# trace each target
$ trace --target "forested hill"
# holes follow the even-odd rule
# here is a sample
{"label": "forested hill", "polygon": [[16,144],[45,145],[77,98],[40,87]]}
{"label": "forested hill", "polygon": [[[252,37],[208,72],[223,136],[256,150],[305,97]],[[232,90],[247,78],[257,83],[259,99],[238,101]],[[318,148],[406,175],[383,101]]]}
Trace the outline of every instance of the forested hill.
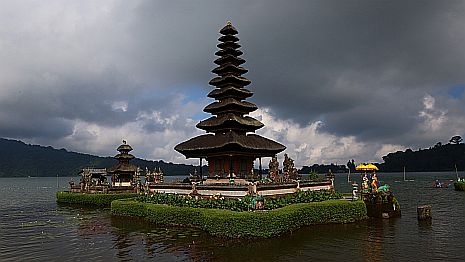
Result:
{"label": "forested hill", "polygon": [[[0,177],[49,176],[74,176],[78,174],[83,167],[91,167],[104,168],[113,166],[117,161],[111,157],[102,157],[74,152],[70,152],[64,149],[56,149],[50,146],[46,147],[37,145],[29,145],[19,141],[0,138]],[[438,144],[432,148],[415,151],[410,149],[389,154],[383,157],[384,163],[378,165],[382,171],[389,172],[401,172],[405,166],[408,172],[454,171],[456,165],[459,171],[465,170],[465,144],[448,144],[442,145]],[[169,163],[162,161],[150,161],[139,159],[134,159],[132,163],[144,169],[147,167],[152,170],[156,167],[160,167],[166,175],[186,175],[193,172],[199,166]],[[330,168],[336,173],[337,169]],[[204,165],[204,170],[206,173],[206,168]]]}
{"label": "forested hill", "polygon": [[383,157],[384,163],[379,166],[382,171],[395,172],[403,171],[404,165],[407,171],[424,172],[445,171],[454,171],[456,166],[459,171],[465,170],[465,144],[448,144],[442,145],[438,144],[432,148],[415,151],[408,149],[404,152],[400,151],[394,153],[390,153]]}
{"label": "forested hill", "polygon": [[[87,167],[105,168],[113,166],[117,161],[111,157],[102,157],[74,152],[70,152],[64,149],[56,149],[50,146],[46,147],[37,145],[29,145],[19,141],[0,138],[0,177],[10,177],[39,176],[43,177],[48,176],[74,176],[78,174],[82,168]],[[185,175],[193,171],[196,167],[189,165],[168,163],[161,161],[150,161],[139,159],[133,159],[132,163],[144,169],[147,167],[151,170],[156,167],[160,167],[166,175]]]}

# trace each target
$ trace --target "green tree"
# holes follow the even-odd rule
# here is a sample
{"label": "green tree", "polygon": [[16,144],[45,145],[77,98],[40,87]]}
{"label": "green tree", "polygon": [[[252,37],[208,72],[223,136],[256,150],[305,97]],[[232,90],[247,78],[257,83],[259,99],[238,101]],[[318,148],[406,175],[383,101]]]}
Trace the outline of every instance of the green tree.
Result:
{"label": "green tree", "polygon": [[463,140],[461,136],[457,135],[455,136],[454,136],[448,141],[452,144],[460,144]]}

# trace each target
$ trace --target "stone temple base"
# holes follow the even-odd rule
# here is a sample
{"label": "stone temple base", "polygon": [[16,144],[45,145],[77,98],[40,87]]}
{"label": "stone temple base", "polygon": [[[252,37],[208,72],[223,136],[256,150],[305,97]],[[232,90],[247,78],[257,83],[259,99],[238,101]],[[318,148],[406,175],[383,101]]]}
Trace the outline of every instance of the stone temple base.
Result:
{"label": "stone temple base", "polygon": [[279,196],[295,193],[299,191],[326,190],[333,190],[333,185],[331,180],[319,181],[290,182],[277,184],[263,184],[255,182],[244,182],[235,180],[233,184],[229,184],[229,179],[211,180],[208,179],[202,183],[194,183],[190,184],[186,183],[175,183],[151,184],[147,186],[149,191],[152,193],[167,193],[185,195],[194,195],[207,197],[220,195],[226,197],[243,197],[248,195]]}
{"label": "stone temple base", "polygon": [[[203,185],[226,185],[230,184],[230,179],[228,178],[218,178],[220,179],[213,178],[209,178],[202,182]],[[244,179],[234,179],[234,185],[247,185],[251,182],[249,182]]]}
{"label": "stone temple base", "polygon": [[133,186],[114,186],[104,185],[98,186],[82,187],[78,185],[71,185],[69,191],[75,193],[87,193],[96,194],[100,193],[109,194],[130,193],[134,193],[138,192],[137,188]]}

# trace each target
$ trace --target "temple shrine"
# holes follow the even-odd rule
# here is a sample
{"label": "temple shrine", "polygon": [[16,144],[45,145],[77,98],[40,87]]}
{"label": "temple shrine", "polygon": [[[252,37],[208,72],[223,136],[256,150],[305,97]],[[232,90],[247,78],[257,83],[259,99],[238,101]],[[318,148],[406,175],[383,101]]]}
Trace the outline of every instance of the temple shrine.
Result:
{"label": "temple shrine", "polygon": [[209,82],[214,88],[207,96],[216,100],[205,107],[203,111],[209,113],[213,116],[202,121],[195,126],[200,129],[204,130],[208,133],[198,136],[177,145],[174,149],[188,158],[200,158],[200,167],[204,158],[208,163],[208,178],[233,178],[244,179],[254,177],[253,170],[254,161],[258,158],[260,167],[260,179],[261,177],[261,157],[272,157],[285,150],[285,146],[279,143],[254,133],[258,129],[262,128],[265,124],[247,115],[258,109],[256,105],[245,100],[254,94],[245,88],[252,82],[241,75],[249,71],[241,66],[246,61],[240,57],[243,53],[240,49],[239,40],[237,36],[238,32],[230,21],[220,31],[221,36],[218,45],[219,50],[215,54],[220,57],[213,62],[218,65],[212,72],[218,75]]}
{"label": "temple shrine", "polygon": [[113,187],[133,187],[137,183],[139,176],[139,171],[138,167],[129,163],[129,161],[135,158],[132,154],[128,153],[134,149],[123,139],[123,143],[117,148],[118,154],[114,158],[118,159],[118,164],[112,167],[107,169],[107,173],[111,175],[111,181]]}
{"label": "temple shrine", "polygon": [[[80,173],[81,178],[79,184],[75,184],[73,180],[69,182],[70,188],[70,192],[81,193],[120,193],[139,192],[141,187],[139,177],[139,167],[136,166],[129,163],[130,160],[134,159],[134,156],[128,152],[133,150],[131,146],[123,139],[123,143],[116,149],[119,153],[114,157],[119,161],[116,165],[110,168],[98,168],[90,167],[84,168]],[[111,183],[107,182],[107,175],[111,175]],[[163,174],[161,174],[161,181],[163,181]]]}

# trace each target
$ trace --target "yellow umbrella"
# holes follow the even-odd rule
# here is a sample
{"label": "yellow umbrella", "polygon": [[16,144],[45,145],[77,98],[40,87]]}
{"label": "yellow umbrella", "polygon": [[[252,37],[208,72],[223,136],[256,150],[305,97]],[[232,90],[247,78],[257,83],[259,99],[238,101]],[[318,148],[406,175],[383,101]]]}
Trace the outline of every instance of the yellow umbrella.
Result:
{"label": "yellow umbrella", "polygon": [[356,170],[367,170],[366,167],[367,169],[366,165],[362,164],[359,164],[356,168]]}
{"label": "yellow umbrella", "polygon": [[365,170],[379,170],[377,166],[375,165],[370,163],[370,164],[365,165],[365,166],[367,169]]}

